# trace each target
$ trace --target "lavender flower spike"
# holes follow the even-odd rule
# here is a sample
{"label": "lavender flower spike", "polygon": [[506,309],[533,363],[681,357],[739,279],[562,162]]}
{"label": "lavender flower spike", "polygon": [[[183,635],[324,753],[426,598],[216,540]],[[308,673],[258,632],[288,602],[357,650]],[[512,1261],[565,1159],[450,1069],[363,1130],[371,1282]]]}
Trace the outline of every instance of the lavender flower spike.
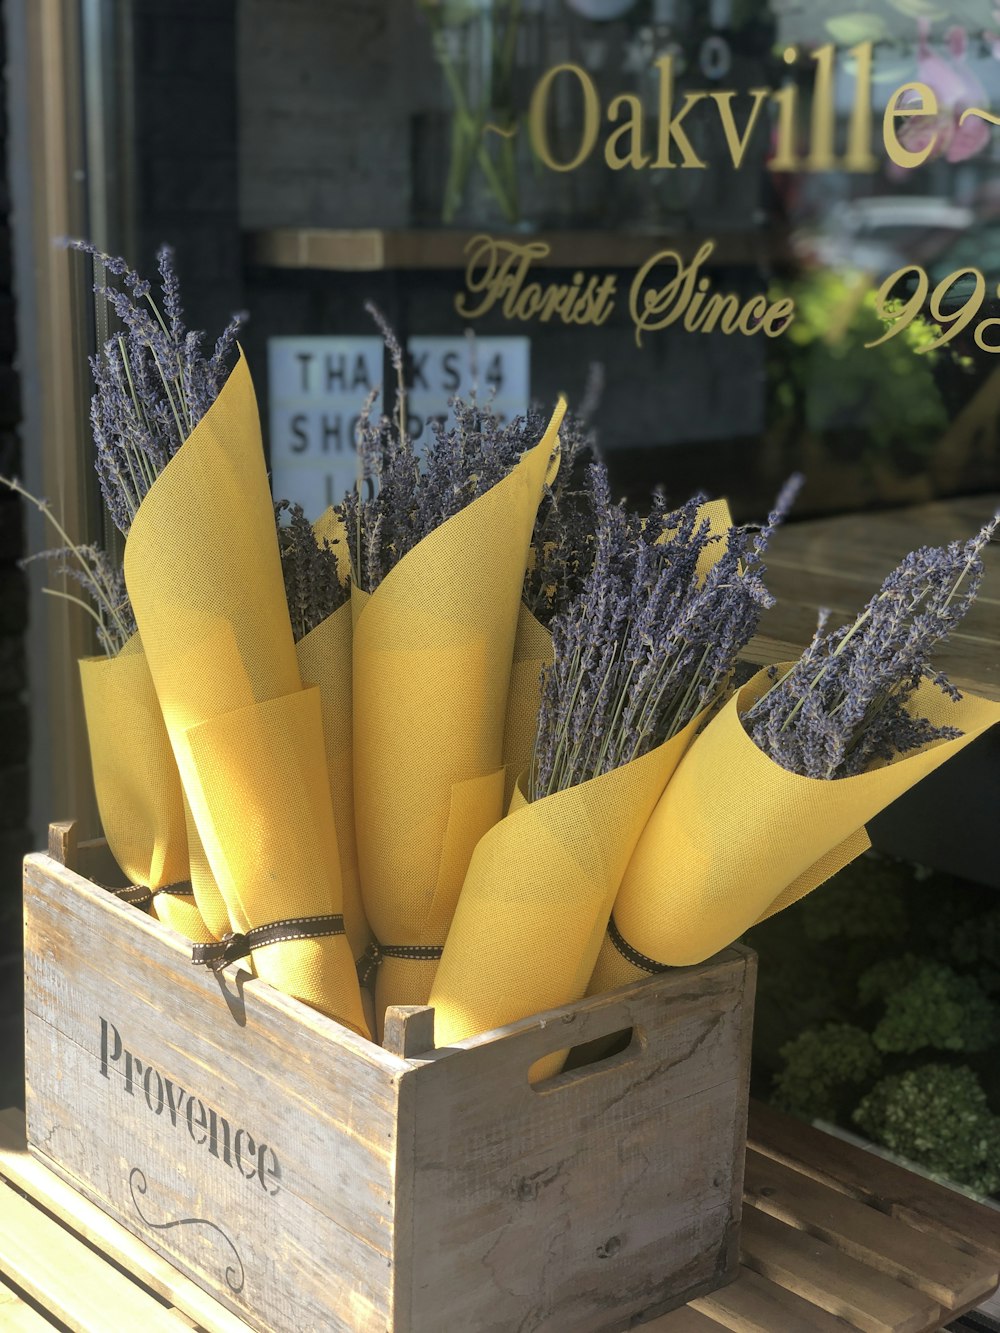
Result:
{"label": "lavender flower spike", "polygon": [[172,248],[163,245],[157,255],[162,293],[162,310],[153,297],[151,285],[121,258],[110,256],[85,241],[70,241],[70,247],[91,255],[110,274],[121,279],[125,290],[97,282],[95,292],[106,298],[122,326],[122,332],[108,340],[91,362],[96,391],[91,404],[91,421],[97,456],[97,469],[107,510],[118,528],[127,535],[138,506],[154,481],[214,401],[228,373],[228,362],[243,315],[235,315],[218,339],[210,358],[201,353],[203,334],[185,329]]}
{"label": "lavender flower spike", "polygon": [[552,620],[554,663],[544,676],[535,754],[528,785],[531,800],[568,788],[630,762],[678,734],[699,712],[720,702],[728,687],[736,660],[756,630],[761,611],[774,601],[762,580],[761,557],[774,530],[793,500],[801,479],[794,478],[785,486],[764,528],[733,528],[703,579],[699,576],[703,557],[716,542],[700,514],[701,495],[670,513],[661,495],[654,495],[651,514],[643,517],[611,502],[606,470],[596,463],[589,472],[597,526],[592,563],[575,600]]}
{"label": "lavender flower spike", "polygon": [[744,723],[757,746],[789,771],[826,780],[861,773],[879,760],[886,761],[932,741],[957,737],[954,727],[934,727],[927,719],[912,716],[905,706],[922,679],[929,678],[957,700],[960,692],[928,660],[935,647],[945,642],[971,606],[983,577],[983,551],[998,529],[1000,515],[996,515],[971,539],[936,548],[928,546],[909,553],[853,622],[824,635],[821,626],[800,660],[744,714]]}

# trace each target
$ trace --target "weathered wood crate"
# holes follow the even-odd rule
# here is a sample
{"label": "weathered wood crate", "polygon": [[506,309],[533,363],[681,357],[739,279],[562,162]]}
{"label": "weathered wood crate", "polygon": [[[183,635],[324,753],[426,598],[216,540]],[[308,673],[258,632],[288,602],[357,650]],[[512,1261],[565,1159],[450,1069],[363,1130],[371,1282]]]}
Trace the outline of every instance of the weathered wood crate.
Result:
{"label": "weathered wood crate", "polygon": [[[378,1047],[232,967],[217,976],[192,966],[183,939],[98,886],[102,845],[74,847],[65,836],[53,855],[32,855],[25,862],[27,1137],[35,1156],[256,1328],[291,1333],[319,1330],[407,1333],[596,1333],[630,1327],[724,1284],[737,1272],[755,957],[742,948],[440,1050],[431,1049],[428,1010],[397,1011],[391,1050]],[[631,1041],[619,1054],[531,1086],[527,1070],[544,1055],[630,1029]]]}

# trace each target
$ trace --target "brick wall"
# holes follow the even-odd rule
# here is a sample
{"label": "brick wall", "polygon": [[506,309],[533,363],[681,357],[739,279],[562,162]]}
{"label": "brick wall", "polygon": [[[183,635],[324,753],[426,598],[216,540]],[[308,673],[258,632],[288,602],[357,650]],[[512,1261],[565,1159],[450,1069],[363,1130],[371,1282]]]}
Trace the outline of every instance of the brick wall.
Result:
{"label": "brick wall", "polygon": [[242,258],[238,217],[237,166],[236,0],[135,0],[132,7],[134,40],[136,202],[136,264],[151,273],[156,249],[165,241],[175,246],[188,326],[207,330],[213,339],[234,311],[242,306]]}
{"label": "brick wall", "polygon": [[[27,617],[26,578],[16,565],[24,549],[22,505],[7,491],[0,488],[0,1107],[24,1098],[20,1053],[22,1046],[22,993],[20,861],[32,842],[28,830],[28,716],[25,695],[26,679],[24,639]],[[15,357],[15,318],[11,279],[10,202],[7,175],[7,145],[4,28],[0,20],[0,474],[11,477],[19,472],[19,396]]]}

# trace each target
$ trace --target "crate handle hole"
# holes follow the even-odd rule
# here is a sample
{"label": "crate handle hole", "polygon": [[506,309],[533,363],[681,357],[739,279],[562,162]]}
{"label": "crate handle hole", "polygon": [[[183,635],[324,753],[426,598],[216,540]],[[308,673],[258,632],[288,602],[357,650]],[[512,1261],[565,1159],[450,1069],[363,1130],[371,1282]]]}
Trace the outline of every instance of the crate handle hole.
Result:
{"label": "crate handle hole", "polygon": [[528,1079],[532,1087],[537,1090],[548,1087],[556,1078],[560,1079],[569,1074],[589,1073],[593,1070],[609,1065],[619,1065],[641,1051],[645,1044],[642,1034],[636,1026],[630,1025],[604,1036],[584,1042],[569,1048],[561,1068],[553,1068],[553,1056],[548,1056],[534,1063],[529,1070]]}

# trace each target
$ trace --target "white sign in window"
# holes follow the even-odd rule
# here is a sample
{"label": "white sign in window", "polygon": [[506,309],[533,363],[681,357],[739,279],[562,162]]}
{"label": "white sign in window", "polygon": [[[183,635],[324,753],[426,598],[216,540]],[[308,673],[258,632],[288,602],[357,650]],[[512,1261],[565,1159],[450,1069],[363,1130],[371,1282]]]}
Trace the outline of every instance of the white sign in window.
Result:
{"label": "white sign in window", "polygon": [[[382,386],[383,346],[379,337],[294,336],[268,339],[268,354],[272,491],[276,500],[285,499],[301,505],[307,517],[313,520],[355,486],[357,478],[356,428],[360,411],[371,391]],[[408,342],[407,426],[419,450],[429,438],[429,424],[435,420],[454,424],[448,401],[457,396],[467,399],[474,395],[504,422],[527,411],[530,389],[530,339],[523,337],[480,337],[473,342],[462,337],[413,337]],[[381,393],[371,412],[376,419],[384,410]],[[390,411],[395,405],[395,384],[389,381]]]}
{"label": "white sign in window", "polygon": [[448,400],[457,396],[467,400],[475,392],[477,403],[490,408],[503,422],[527,412],[530,390],[530,339],[526,337],[478,337],[473,341],[463,336],[449,337],[428,336],[409,338],[409,385],[407,405],[410,431],[416,442],[426,444],[428,424],[435,420],[454,424]]}
{"label": "white sign in window", "polygon": [[[356,484],[357,460],[355,433],[359,413],[371,391],[381,386],[383,375],[383,346],[380,337],[348,337],[298,336],[268,339],[268,357],[272,491],[276,500],[285,499],[301,505],[307,517],[314,520],[331,504],[336,503]],[[382,411],[381,396],[373,408],[376,418]]]}

